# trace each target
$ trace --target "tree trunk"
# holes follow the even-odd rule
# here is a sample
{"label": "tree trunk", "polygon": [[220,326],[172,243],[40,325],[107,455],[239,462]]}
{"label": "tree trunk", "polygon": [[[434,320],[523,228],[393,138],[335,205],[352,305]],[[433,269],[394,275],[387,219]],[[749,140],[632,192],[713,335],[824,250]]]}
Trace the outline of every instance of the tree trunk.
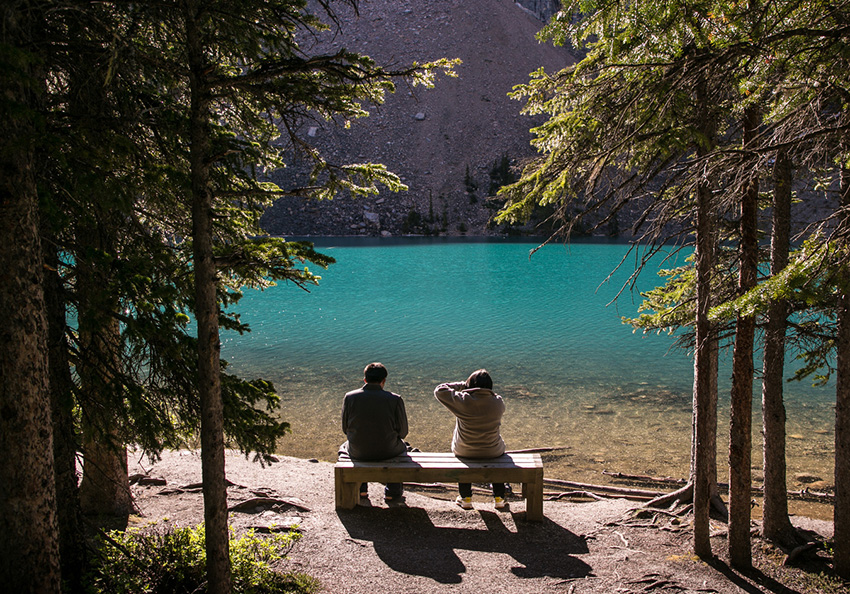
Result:
{"label": "tree trunk", "polygon": [[[787,321],[787,304],[785,300],[776,300],[769,305],[764,341],[762,403],[764,447],[763,452],[764,473],[763,536],[781,545],[788,546],[794,544],[794,530],[788,514],[786,471],[786,414],[783,399],[785,340]],[[789,260],[792,165],[786,151],[778,151],[774,171],[773,214],[771,245],[771,274],[776,275],[786,267]]]}
{"label": "tree trunk", "polygon": [[28,47],[35,25],[35,7],[19,3],[0,9],[0,43],[6,47],[6,64],[0,75],[0,85],[4,95],[0,110],[0,121],[4,122],[3,141],[0,147],[0,234],[3,244],[0,254],[0,309],[5,315],[0,331],[0,491],[0,582],[4,591],[36,594],[60,592],[60,579],[47,356],[47,326],[43,288],[43,257],[39,240],[38,203],[34,162],[36,132],[28,115],[38,107],[39,80],[31,57],[17,54],[12,49]]}
{"label": "tree trunk", "polygon": [[123,396],[115,380],[121,365],[121,344],[120,328],[114,313],[118,307],[115,296],[103,289],[111,283],[110,267],[103,264],[100,254],[113,255],[115,240],[108,213],[98,213],[97,224],[82,222],[76,231],[81,248],[77,258],[77,279],[79,339],[81,351],[77,367],[83,394],[81,403],[84,465],[80,493],[81,506],[84,514],[101,518],[112,528],[121,528],[132,511],[132,499],[129,487],[126,448],[118,432],[115,405]]}
{"label": "tree trunk", "polygon": [[75,432],[73,413],[74,403],[66,337],[66,314],[62,290],[62,280],[57,272],[58,258],[54,250],[45,249],[45,258],[49,272],[45,272],[45,295],[48,324],[48,338],[49,378],[52,417],[58,529],[62,580],[65,585],[65,591],[73,594],[83,591],[82,574],[86,564],[86,552],[76,467],[77,442]]}
{"label": "tree trunk", "polygon": [[[717,478],[716,411],[715,418],[712,424],[714,428],[701,433],[702,447],[708,451],[712,451],[716,453],[704,461],[706,465],[702,471],[706,475],[710,485],[709,489],[710,507],[725,521],[728,517],[725,504],[720,494]],[[650,502],[648,505],[654,507],[668,507],[673,499],[679,503],[692,503],[694,499],[694,485],[697,475],[697,450],[696,445],[697,439],[696,390],[695,388],[693,406],[691,451],[688,483],[675,491]],[[717,411],[719,352],[719,345],[716,337],[711,336],[708,350],[704,357],[708,360],[709,389],[700,395],[706,410]]]}
{"label": "tree trunk", "polygon": [[200,7],[189,0],[186,4],[186,39],[188,55],[191,97],[190,132],[190,155],[193,227],[193,249],[196,299],[195,312],[198,329],[199,369],[199,390],[201,409],[201,438],[208,586],[209,594],[230,594],[231,580],[223,427],[223,407],[221,391],[217,287],[217,278],[213,252],[212,212],[213,208],[210,181],[210,107],[211,93],[205,79],[211,69],[204,56]]}
{"label": "tree trunk", "polygon": [[83,475],[79,493],[82,512],[103,521],[111,528],[122,529],[133,510],[132,496],[129,487],[127,453],[125,446],[116,426],[117,420],[111,405],[114,398],[120,398],[120,394],[110,382],[111,376],[109,367],[118,363],[119,354],[116,349],[120,346],[117,323],[113,320],[95,337],[84,338],[85,334],[81,331],[81,338],[85,346],[86,357],[79,366],[83,392],[87,395],[81,407],[83,412],[82,427]]}
{"label": "tree trunk", "polygon": [[[835,470],[834,474],[835,490],[834,525],[834,568],[837,574],[850,580],[850,265],[846,260],[846,252],[838,279],[838,328],[836,340],[837,357],[836,366],[835,450]],[[841,183],[843,211],[839,231],[845,238],[850,236],[850,178],[850,170],[843,169]]]}
{"label": "tree trunk", "polygon": [[[127,471],[127,455],[124,440],[119,432],[124,386],[117,381],[122,371],[122,339],[116,313],[119,309],[118,297],[110,290],[115,278],[113,263],[117,260],[118,230],[124,221],[114,212],[115,197],[112,190],[83,176],[77,187],[68,188],[69,192],[89,207],[75,218],[75,233],[78,250],[75,255],[80,355],[77,366],[81,387],[82,432],[84,465],[80,493],[81,506],[84,514],[103,520],[108,528],[123,528],[133,509]],[[103,142],[102,122],[111,118],[111,111],[106,98],[109,86],[104,66],[79,64],[69,72],[69,112],[78,124],[81,143],[96,146]],[[82,39],[91,35],[87,25],[73,19],[70,24],[72,37]]]}
{"label": "tree trunk", "polygon": [[84,421],[83,426],[84,441],[83,446],[84,470],[80,490],[81,507],[84,514],[104,520],[110,528],[119,528],[126,526],[127,517],[134,511],[129,487],[127,453],[115,429],[107,429],[88,421]]}
{"label": "tree trunk", "polygon": [[698,189],[696,262],[697,272],[697,289],[696,338],[694,361],[694,478],[694,553],[702,558],[712,557],[709,535],[709,518],[711,491],[711,468],[716,462],[716,437],[716,405],[712,407],[712,326],[708,316],[710,304],[710,280],[712,272],[714,245],[714,225],[710,190],[702,186]]}
{"label": "tree trunk", "polygon": [[[711,386],[706,398],[708,407],[713,413],[714,417],[713,426],[709,434],[705,436],[708,449],[715,453],[709,457],[707,473],[710,481],[710,495],[711,505],[722,517],[725,522],[728,518],[728,512],[725,504],[720,494],[718,483],[717,452],[717,422],[719,358],[719,341],[716,334],[712,333],[709,353]],[[713,243],[716,245],[716,235]]]}
{"label": "tree trunk", "polygon": [[[704,180],[696,188],[696,299],[693,406],[693,462],[694,504],[694,553],[701,558],[711,558],[709,517],[712,493],[716,486],[716,438],[717,416],[716,381],[716,339],[709,316],[711,301],[711,280],[713,272],[716,225],[711,190]],[[713,138],[713,124],[708,112],[705,82],[695,90],[695,99],[705,116],[701,124],[706,138]],[[698,152],[704,154],[709,147],[700,147]]]}
{"label": "tree trunk", "polygon": [[[739,315],[736,322],[731,394],[729,464],[729,553],[731,565],[742,570],[752,567],[750,535],[752,478],[751,473],[752,438],[752,397],[754,370],[753,360],[756,317]],[[743,190],[740,206],[740,238],[738,294],[743,295],[756,285],[758,260],[758,233],[757,222],[759,185],[757,177],[752,177]],[[750,106],[745,115],[743,136],[745,150],[750,146],[756,133],[759,120],[759,110]]]}
{"label": "tree trunk", "polygon": [[843,286],[840,292],[838,309],[837,366],[835,441],[835,462],[834,555],[834,566],[836,573],[846,579],[850,579],[850,271],[845,270],[843,276]]}

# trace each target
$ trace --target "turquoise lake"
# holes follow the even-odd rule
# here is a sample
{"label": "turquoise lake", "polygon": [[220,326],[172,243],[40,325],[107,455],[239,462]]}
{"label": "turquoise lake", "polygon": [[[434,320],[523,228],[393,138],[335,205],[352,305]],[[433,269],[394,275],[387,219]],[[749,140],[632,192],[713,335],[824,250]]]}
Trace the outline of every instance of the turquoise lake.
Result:
{"label": "turquoise lake", "polygon": [[[488,368],[507,406],[502,433],[510,449],[550,447],[559,449],[546,457],[547,476],[602,483],[601,470],[682,477],[687,475],[691,433],[692,362],[688,354],[674,347],[671,336],[634,334],[619,318],[636,315],[641,296],[628,289],[612,302],[635,267],[634,254],[606,281],[630,247],[622,243],[582,241],[549,245],[528,257],[536,243],[493,240],[314,238],[318,249],[338,260],[307,293],[290,283],[247,294],[237,307],[252,333],[222,335],[222,356],[236,374],[273,380],[281,397],[281,414],[293,430],[279,445],[281,454],[332,460],[341,440],[340,415],[342,395],[360,385],[364,365],[381,360],[390,370],[386,388],[405,397],[411,429],[408,441],[424,450],[449,450],[454,418],[432,397],[437,383],[464,379],[477,368]],[[834,387],[814,388],[806,382],[787,383],[789,488],[795,488],[794,473],[813,472],[832,484]],[[719,473],[725,478],[728,425],[728,361],[724,362],[720,379]],[[754,476],[760,476],[760,385],[754,385]],[[659,283],[655,268],[642,273],[637,287],[643,291]],[[682,264],[683,253],[663,267]]]}

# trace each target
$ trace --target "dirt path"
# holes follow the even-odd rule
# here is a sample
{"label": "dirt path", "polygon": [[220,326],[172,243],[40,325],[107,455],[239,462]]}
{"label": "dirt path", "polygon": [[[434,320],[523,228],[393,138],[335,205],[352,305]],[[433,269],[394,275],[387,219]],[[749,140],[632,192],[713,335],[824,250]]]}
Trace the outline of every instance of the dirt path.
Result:
{"label": "dirt path", "polygon": [[[231,507],[250,500],[248,512],[231,511],[231,524],[238,529],[299,523],[303,536],[291,553],[286,568],[307,573],[319,579],[328,593],[500,592],[505,593],[565,592],[569,594],[660,591],[733,593],[742,592],[795,592],[818,591],[788,588],[759,572],[743,577],[729,570],[721,561],[711,566],[690,556],[689,529],[662,515],[655,527],[647,527],[650,520],[634,518],[627,513],[637,505],[621,499],[586,503],[544,502],[544,523],[525,522],[523,500],[512,500],[510,512],[496,512],[489,497],[475,495],[475,511],[463,511],[452,504],[453,493],[430,493],[408,490],[405,504],[386,506],[380,485],[372,484],[369,503],[350,511],[337,511],[334,506],[332,464],[285,457],[265,468],[235,453],[227,453],[227,476],[235,485],[227,489]],[[200,458],[196,452],[165,452],[162,461],[150,467],[145,461],[131,472],[145,471],[149,477],[164,479],[166,484],[133,486],[141,516],[132,520],[136,525],[189,525],[203,520],[202,495],[196,488],[179,488],[201,481]],[[807,526],[826,534],[831,528],[828,523],[811,521]],[[722,559],[726,539],[720,534],[712,541]],[[713,526],[721,534],[724,525]]]}

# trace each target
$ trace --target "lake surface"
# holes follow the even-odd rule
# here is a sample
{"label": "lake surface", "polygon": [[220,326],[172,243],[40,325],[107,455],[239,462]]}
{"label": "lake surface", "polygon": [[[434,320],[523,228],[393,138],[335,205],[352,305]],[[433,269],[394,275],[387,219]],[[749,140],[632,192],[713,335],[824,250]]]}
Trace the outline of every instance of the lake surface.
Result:
{"label": "lake surface", "polygon": [[[340,414],[343,393],[360,387],[364,365],[381,360],[390,370],[386,388],[404,396],[410,421],[409,442],[423,450],[449,450],[454,418],[432,396],[438,382],[462,380],[481,366],[489,370],[507,406],[502,432],[510,450],[548,446],[560,449],[546,457],[547,476],[602,483],[601,470],[678,477],[687,476],[691,434],[692,362],[688,354],[673,347],[672,337],[635,334],[619,318],[636,315],[640,295],[628,291],[611,303],[634,268],[634,255],[606,282],[628,251],[627,245],[605,241],[549,245],[529,257],[536,243],[508,241],[453,241],[445,239],[327,239],[315,240],[317,247],[337,260],[308,293],[290,284],[248,293],[237,307],[253,331],[242,336],[232,333],[222,335],[222,355],[236,374],[273,380],[282,399],[281,416],[292,424],[292,434],[283,439],[278,450],[283,454],[332,460],[341,441]],[[811,472],[832,483],[833,459],[834,387],[813,388],[806,382],[787,383],[789,488],[800,488],[792,480],[796,473]],[[719,472],[722,481],[727,475],[729,364],[725,361],[720,380]],[[754,475],[761,476],[760,415],[754,410]],[[638,287],[644,291],[659,282],[654,270],[642,273]],[[754,388],[755,409],[760,401],[760,382]],[[663,265],[667,267],[682,263],[684,254]]]}

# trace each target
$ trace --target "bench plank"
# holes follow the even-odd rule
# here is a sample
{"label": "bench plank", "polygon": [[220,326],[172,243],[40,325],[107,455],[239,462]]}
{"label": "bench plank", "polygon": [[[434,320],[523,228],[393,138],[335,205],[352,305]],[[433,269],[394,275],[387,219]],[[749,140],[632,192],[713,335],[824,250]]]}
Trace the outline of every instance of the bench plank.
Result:
{"label": "bench plank", "polygon": [[498,458],[490,459],[459,458],[450,453],[412,452],[391,459],[379,461],[357,461],[345,458],[338,461],[334,468],[335,480],[336,507],[346,509],[353,509],[357,504],[359,483],[366,482],[505,482],[522,484],[522,494],[526,499],[526,519],[536,521],[543,520],[543,467],[540,455],[536,453],[506,454]]}

